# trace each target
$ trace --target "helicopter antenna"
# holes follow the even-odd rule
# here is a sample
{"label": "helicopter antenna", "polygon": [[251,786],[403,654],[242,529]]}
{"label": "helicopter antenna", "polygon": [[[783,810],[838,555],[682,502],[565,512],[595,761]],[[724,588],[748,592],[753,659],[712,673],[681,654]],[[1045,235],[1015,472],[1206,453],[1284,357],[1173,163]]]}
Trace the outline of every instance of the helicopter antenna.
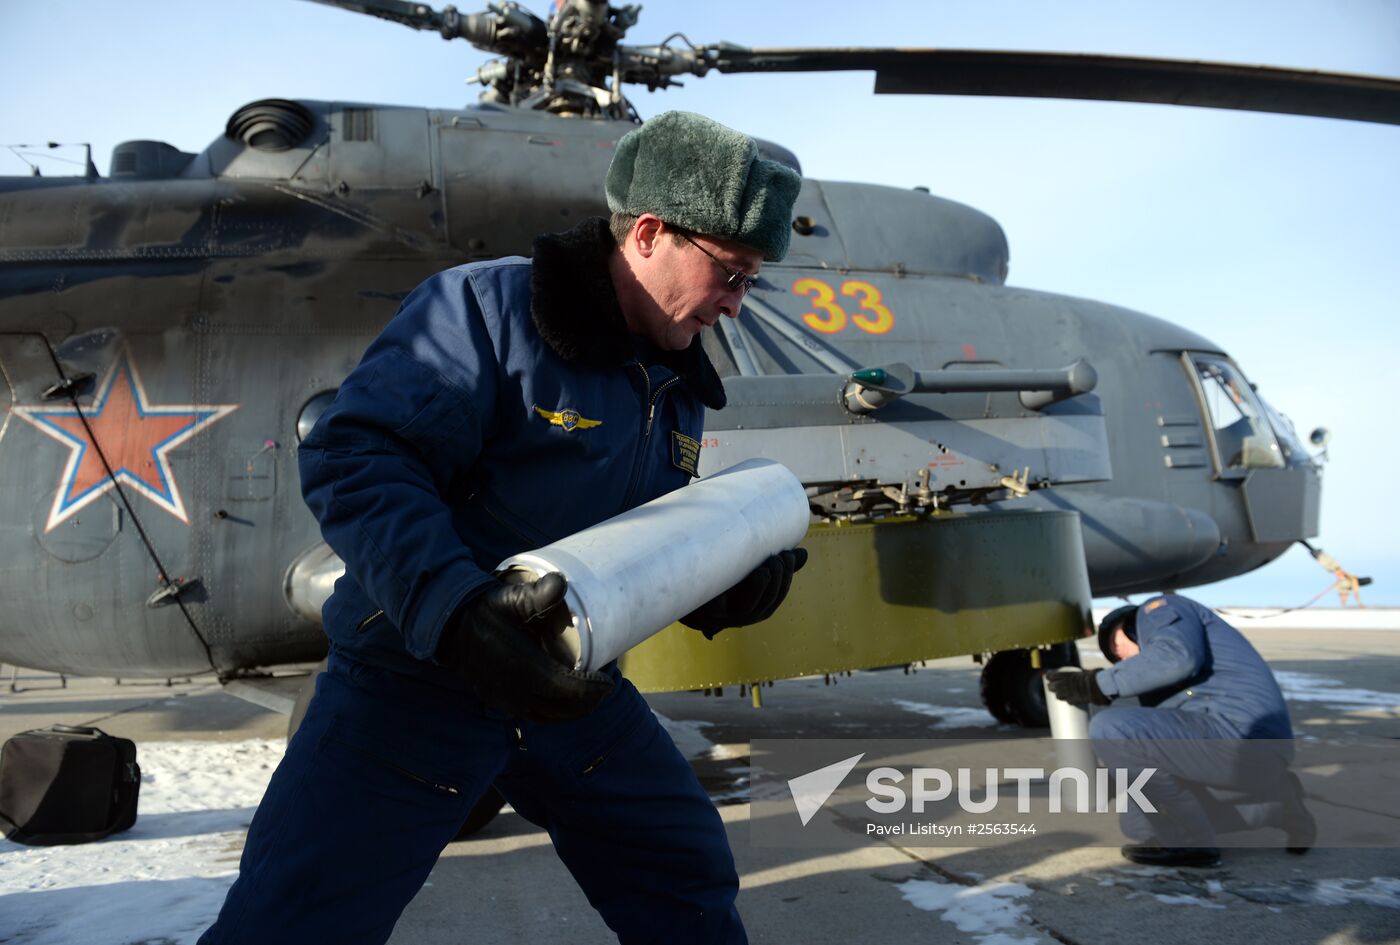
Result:
{"label": "helicopter antenna", "polygon": [[[27,157],[42,157],[62,163],[78,165],[84,167],[84,176],[89,179],[95,179],[100,176],[92,160],[90,143],[84,142],[74,143],[48,142],[44,145],[30,144],[17,144],[5,146],[9,151],[30,167],[32,176],[43,176],[39,165],[31,161]],[[46,153],[43,149],[53,150],[61,147],[83,147],[85,151],[84,161],[80,161]],[[18,149],[33,149],[24,151]]]}
{"label": "helicopter antenna", "polygon": [[32,153],[36,156],[46,156],[38,153],[21,151],[20,148],[33,147],[29,145],[18,144],[20,145],[6,145],[7,149],[16,157],[27,165],[31,170],[31,175],[37,177],[42,175],[40,167],[35,163],[29,160],[26,154]]}

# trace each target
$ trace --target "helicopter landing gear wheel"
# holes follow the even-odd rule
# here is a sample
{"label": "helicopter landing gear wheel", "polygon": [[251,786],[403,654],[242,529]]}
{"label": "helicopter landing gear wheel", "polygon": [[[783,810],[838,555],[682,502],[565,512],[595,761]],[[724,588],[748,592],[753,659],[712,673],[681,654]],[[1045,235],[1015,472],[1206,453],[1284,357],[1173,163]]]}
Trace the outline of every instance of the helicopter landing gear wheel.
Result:
{"label": "helicopter landing gear wheel", "polygon": [[1006,688],[1004,677],[1010,672],[1011,657],[1015,651],[994,653],[984,664],[980,678],[979,692],[983,704],[999,723],[1011,725],[1018,724],[1005,695]]}
{"label": "helicopter landing gear wheel", "polygon": [[[453,840],[465,839],[479,832],[497,816],[506,803],[505,798],[493,787],[488,787],[486,792],[476,803],[468,813]],[[315,668],[304,684],[295,701],[288,723],[287,736],[289,742],[303,721],[315,690],[317,678],[327,669],[327,660],[323,659]]]}
{"label": "helicopter landing gear wheel", "polygon": [[1073,643],[1062,643],[1041,651],[1041,670],[1031,667],[1029,650],[1002,651],[991,656],[983,666],[980,683],[981,698],[988,711],[1000,722],[1028,728],[1048,728],[1049,720],[1041,679],[1046,669],[1080,665],[1077,649]]}

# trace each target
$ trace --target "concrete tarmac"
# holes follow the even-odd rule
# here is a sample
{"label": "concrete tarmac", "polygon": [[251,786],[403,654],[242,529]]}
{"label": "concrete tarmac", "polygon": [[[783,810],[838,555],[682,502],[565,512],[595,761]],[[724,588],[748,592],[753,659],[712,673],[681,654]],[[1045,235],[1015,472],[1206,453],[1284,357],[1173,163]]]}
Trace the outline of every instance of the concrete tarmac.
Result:
{"label": "concrete tarmac", "polygon": [[[679,693],[648,697],[688,753],[725,819],[742,880],[740,908],[754,942],[911,943],[1138,945],[1215,942],[1314,943],[1318,945],[1400,944],[1400,850],[1393,848],[1318,848],[1299,858],[1276,850],[1225,850],[1222,866],[1205,870],[1146,868],[1129,863],[1111,846],[1056,847],[1019,840],[985,848],[916,847],[892,836],[848,852],[778,849],[752,844],[746,786],[751,738],[1023,738],[1025,731],[995,724],[979,706],[977,666],[966,657],[930,662],[911,676],[895,671],[858,673],[826,686],[821,678],[784,681],[764,690],[762,710],[730,690],[721,698]],[[394,932],[396,945],[558,941],[588,945],[615,941],[554,855],[546,835],[507,809],[476,838],[451,844]],[[205,679],[173,684],[75,680],[59,689],[57,677],[20,672],[18,693],[4,691],[8,670],[0,679],[0,737],[57,722],[96,725],[139,742],[232,741],[283,736],[286,717],[235,698]],[[1298,734],[1324,737],[1341,731],[1390,739],[1400,737],[1400,633],[1249,629],[1245,631],[1281,678]],[[1325,787],[1306,777],[1310,805],[1322,820],[1330,816]],[[1082,647],[1086,666],[1103,665],[1096,651]],[[1396,792],[1394,781],[1376,790]]]}

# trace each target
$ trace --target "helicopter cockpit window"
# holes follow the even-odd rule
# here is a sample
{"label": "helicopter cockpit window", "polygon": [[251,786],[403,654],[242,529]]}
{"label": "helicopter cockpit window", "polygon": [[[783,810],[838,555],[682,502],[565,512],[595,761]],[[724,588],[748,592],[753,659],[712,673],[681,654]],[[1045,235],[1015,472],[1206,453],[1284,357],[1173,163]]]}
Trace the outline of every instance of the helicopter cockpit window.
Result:
{"label": "helicopter cockpit window", "polygon": [[1192,355],[1191,360],[1198,377],[1216,444],[1222,471],[1234,469],[1277,468],[1285,465],[1284,457],[1260,401],[1239,370],[1223,358],[1206,355]]}
{"label": "helicopter cockpit window", "polygon": [[1297,433],[1292,420],[1272,406],[1266,399],[1260,396],[1260,401],[1279,441],[1286,462],[1294,464],[1310,462],[1313,457]]}

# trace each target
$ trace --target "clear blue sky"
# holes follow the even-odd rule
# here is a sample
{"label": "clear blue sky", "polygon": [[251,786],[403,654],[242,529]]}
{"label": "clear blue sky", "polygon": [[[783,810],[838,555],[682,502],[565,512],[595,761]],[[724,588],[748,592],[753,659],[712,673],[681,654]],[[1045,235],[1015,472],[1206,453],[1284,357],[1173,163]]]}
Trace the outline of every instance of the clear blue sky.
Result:
{"label": "clear blue sky", "polygon": [[[1391,476],[1400,470],[1393,378],[1400,337],[1400,127],[1160,106],[872,95],[870,74],[688,78],[685,89],[633,95],[644,117],[672,107],[696,110],[794,149],[811,177],[927,187],[993,214],[1009,234],[1012,284],[1112,302],[1170,319],[1219,342],[1302,433],[1324,424],[1334,434],[1324,484],[1321,544],[1354,571],[1376,577],[1367,602],[1400,604],[1400,543]],[[0,1],[0,61],[6,65],[6,93],[0,101],[0,142],[89,141],[104,174],[112,146],[125,139],[154,137],[195,152],[219,135],[228,115],[242,103],[270,96],[458,107],[476,98],[464,81],[487,58],[465,44],[301,0],[99,2],[95,0]],[[1036,49],[1209,59],[1400,76],[1400,4],[1387,0],[1174,0],[1170,3],[1009,0],[829,3],[652,0],[628,40],[651,44],[678,30],[698,43],[725,40],[751,46],[928,46]],[[1255,574],[1191,593],[1212,604],[1300,604],[1329,581],[1300,549]],[[0,150],[0,173],[25,173],[24,166]]]}

